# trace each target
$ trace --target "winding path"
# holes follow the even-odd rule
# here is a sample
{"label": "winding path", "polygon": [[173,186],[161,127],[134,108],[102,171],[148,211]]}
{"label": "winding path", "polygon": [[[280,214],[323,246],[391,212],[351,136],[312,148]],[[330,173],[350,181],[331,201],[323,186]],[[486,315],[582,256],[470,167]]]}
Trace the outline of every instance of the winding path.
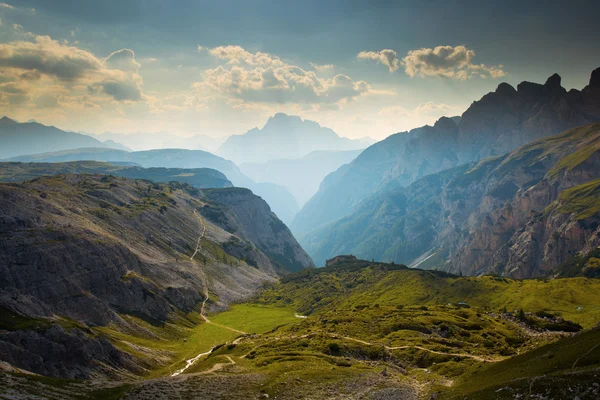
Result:
{"label": "winding path", "polygon": [[[317,333],[308,334],[297,336],[284,336],[275,338],[276,340],[285,339],[304,339],[316,334],[322,334],[329,337],[359,343],[364,345],[382,347],[389,351],[404,349],[408,349],[412,348],[417,349],[435,354],[468,358],[481,362],[496,362],[501,361],[505,358],[489,358],[482,356],[475,355],[467,353],[449,353],[438,351],[415,345],[393,346],[389,346],[378,343],[369,342],[364,340],[346,336],[338,335],[334,333],[324,332],[319,332]],[[244,338],[239,338],[235,341],[239,343]]]}
{"label": "winding path", "polygon": [[[465,353],[449,353],[428,349],[424,347],[414,345],[396,346],[388,346],[359,339],[325,332],[321,333],[334,338],[350,341],[370,346],[379,346],[391,351],[403,349],[413,348],[432,353],[442,355],[469,358],[482,362],[496,362],[501,360]],[[201,277],[204,288],[204,299],[201,306],[200,316],[205,322],[243,335],[247,335],[247,333],[227,326],[216,323],[210,321],[206,315],[206,304],[209,299],[209,290],[208,281],[204,270],[200,267],[201,273]],[[195,209],[194,214],[199,220],[202,226],[202,231],[197,240],[194,252],[190,258],[191,262],[195,262],[194,257],[203,249],[201,244],[206,232],[206,225],[201,217]],[[212,353],[216,346],[210,350],[187,360],[185,366],[174,373],[170,376],[177,376],[184,372],[201,358]],[[207,374],[221,370],[225,365],[236,365],[235,361],[228,356],[225,356],[230,362],[226,364],[220,363],[216,364],[208,370],[201,372],[201,374]],[[281,337],[276,339],[286,339],[305,338],[310,335],[303,335],[301,336],[295,336]],[[245,337],[241,337],[236,339],[233,343],[238,344]],[[295,314],[296,318],[305,318],[307,317]],[[255,349],[261,347],[256,345]],[[242,356],[244,359],[248,354]]]}
{"label": "winding path", "polygon": [[[202,281],[204,289],[204,299],[201,306],[200,315],[205,322],[230,331],[244,335],[248,334],[240,330],[216,323],[210,321],[206,315],[206,304],[209,299],[209,291],[208,280],[205,271],[200,267]],[[194,258],[202,248],[201,244],[206,232],[206,225],[201,217],[195,209],[194,214],[200,222],[202,226],[202,232],[199,236],[196,242],[196,246],[194,252],[189,259],[193,262],[195,262]],[[171,375],[172,376],[177,376],[184,372],[202,357],[210,354],[216,348],[214,347],[207,352],[201,353],[190,359],[186,360],[186,365],[182,368]],[[205,373],[213,372],[228,364],[217,364],[209,370],[204,372]],[[233,360],[227,356],[231,363],[236,364]],[[218,369],[214,368],[220,366]]]}

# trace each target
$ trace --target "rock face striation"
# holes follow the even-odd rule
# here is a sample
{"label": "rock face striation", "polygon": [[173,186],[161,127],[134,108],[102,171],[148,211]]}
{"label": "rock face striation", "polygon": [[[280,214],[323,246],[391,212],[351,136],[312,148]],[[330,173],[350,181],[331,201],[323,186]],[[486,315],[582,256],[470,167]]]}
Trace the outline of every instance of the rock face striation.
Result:
{"label": "rock face striation", "polygon": [[593,72],[588,86],[581,90],[566,91],[560,84],[561,78],[555,74],[543,84],[523,82],[515,88],[505,83],[500,84],[497,89],[472,104],[461,117],[449,118],[443,117],[432,126],[425,126],[408,132],[398,133],[369,147],[353,161],[327,176],[316,194],[303,208],[294,219],[291,228],[300,239],[310,231],[334,221],[350,213],[356,205],[388,184],[406,186],[427,175],[467,163],[503,154],[532,141],[560,133],[574,127],[600,121],[600,68]]}
{"label": "rock face striation", "polygon": [[575,256],[588,254],[600,246],[600,124],[592,124],[569,130],[559,135],[533,142],[503,156],[489,158],[477,163],[471,163],[424,177],[405,187],[390,184],[358,205],[350,215],[318,230],[306,238],[306,247],[319,266],[332,254],[355,254],[362,258],[394,261],[424,268],[439,268],[456,273],[475,275],[491,273],[519,278],[550,276],[561,272],[561,266]]}
{"label": "rock face striation", "polygon": [[132,316],[154,325],[161,325],[197,309],[207,289],[214,294],[209,305],[214,311],[252,294],[258,287],[282,274],[314,264],[264,201],[248,190],[235,188],[201,190],[179,183],[162,184],[105,175],[67,175],[41,177],[21,184],[0,184],[0,306],[3,316],[0,329],[0,359],[37,373],[69,377],[88,377],[94,374],[113,375],[118,371],[134,372],[140,368],[131,356],[120,351],[90,327],[114,325],[132,331],[140,329],[124,316]]}

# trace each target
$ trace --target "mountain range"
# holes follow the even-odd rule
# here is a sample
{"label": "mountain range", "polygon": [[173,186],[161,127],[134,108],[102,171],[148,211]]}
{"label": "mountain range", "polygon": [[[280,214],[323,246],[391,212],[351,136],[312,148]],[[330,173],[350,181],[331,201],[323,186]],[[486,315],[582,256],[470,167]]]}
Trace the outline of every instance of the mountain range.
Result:
{"label": "mountain range", "polygon": [[543,85],[521,83],[516,90],[502,84],[459,117],[440,119],[435,125],[392,136],[362,152],[314,152],[297,159],[281,159],[243,165],[257,179],[279,180],[299,196],[329,169],[340,167],[326,178],[299,217],[312,216],[301,241],[322,269],[318,267],[267,202],[239,184],[261,194],[273,188],[288,194],[287,207],[296,201],[286,189],[273,183],[256,183],[232,162],[207,152],[176,149],[132,152],[103,148],[84,148],[17,157],[0,166],[0,230],[0,397],[62,399],[235,398],[380,399],[599,398],[600,387],[594,384],[600,370],[598,289],[600,273],[600,134],[597,69],[585,90],[566,92],[555,75]]}
{"label": "mountain range", "polygon": [[545,84],[522,82],[515,88],[506,83],[500,84],[497,89],[472,104],[459,118],[440,118],[433,126],[426,126],[407,132],[395,134],[367,148],[353,161],[327,176],[322,183],[320,189],[296,216],[291,226],[296,235],[302,236],[319,227],[349,214],[355,206],[390,182],[402,186],[406,186],[427,175],[467,163],[494,156],[499,156],[531,141],[557,134],[570,128],[600,121],[600,68],[592,72],[589,84],[581,91],[573,89],[567,92],[561,85],[561,77],[555,74],[546,80]]}
{"label": "mountain range", "polygon": [[64,131],[52,126],[46,126],[34,121],[23,123],[17,122],[7,117],[3,117],[0,121],[0,140],[2,143],[0,150],[0,159],[23,155],[65,150],[82,147],[94,147],[125,150],[129,150],[126,147],[111,140],[102,141],[86,135]]}
{"label": "mountain range", "polygon": [[246,163],[262,163],[270,160],[283,159],[294,159],[303,157],[314,151],[335,151],[363,149],[373,142],[369,139],[355,140],[341,137],[331,129],[321,126],[316,122],[309,120],[303,120],[299,117],[287,115],[283,113],[277,113],[267,121],[263,129],[255,128],[242,135],[232,135],[220,147],[218,154],[239,164]]}
{"label": "mountain range", "polygon": [[249,188],[265,199],[276,214],[286,221],[290,221],[299,209],[298,205],[291,194],[284,187],[270,183],[256,183],[242,173],[234,163],[208,152],[200,150],[166,149],[131,152],[119,150],[100,148],[83,148],[9,158],[8,161],[28,163],[29,162],[44,163],[89,160],[134,165],[149,168],[155,167],[170,168],[209,168],[222,172],[235,186]]}
{"label": "mountain range", "polygon": [[165,132],[139,132],[128,134],[108,132],[98,134],[89,135],[99,140],[110,141],[121,143],[130,149],[136,151],[140,151],[167,148],[177,148],[193,150],[201,150],[211,152],[216,152],[225,139],[223,138],[214,138],[207,135],[199,134],[188,137],[179,136]]}
{"label": "mountain range", "polygon": [[519,278],[562,275],[597,275],[598,271],[581,259],[578,268],[565,271],[563,267],[580,254],[584,256],[593,252],[600,244],[600,123],[571,129],[558,135],[532,142],[505,155],[467,164],[424,177],[405,187],[391,183],[359,204],[350,215],[323,227],[305,238],[305,247],[319,266],[332,254],[349,253],[366,258],[382,259],[409,264],[423,268],[436,268],[466,275],[494,274]]}

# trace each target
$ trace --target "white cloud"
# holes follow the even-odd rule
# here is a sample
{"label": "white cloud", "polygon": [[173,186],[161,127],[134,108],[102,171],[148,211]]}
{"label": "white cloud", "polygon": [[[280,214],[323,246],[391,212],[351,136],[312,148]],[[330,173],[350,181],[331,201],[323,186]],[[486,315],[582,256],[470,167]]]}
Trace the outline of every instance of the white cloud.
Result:
{"label": "white cloud", "polygon": [[252,53],[239,46],[222,46],[207,50],[210,54],[227,63],[203,72],[203,81],[194,84],[195,89],[208,95],[220,95],[232,101],[252,103],[279,104],[331,104],[351,100],[370,91],[370,85],[363,81],[353,81],[350,77],[340,74],[328,79],[319,77],[316,72],[305,70],[297,66],[286,63],[276,56],[262,52]]}
{"label": "white cloud", "polygon": [[0,3],[0,8],[11,9],[15,9],[15,7],[9,4],[5,3]]}
{"label": "white cloud", "polygon": [[369,60],[373,60],[384,65],[388,67],[389,71],[392,72],[399,68],[399,62],[397,54],[394,50],[389,49],[385,49],[377,52],[371,51],[364,51],[360,52],[357,56],[358,59]]}
{"label": "white cloud", "polygon": [[315,70],[319,72],[324,72],[331,71],[336,67],[332,64],[326,64],[322,65],[316,64],[311,62],[310,64]]}
{"label": "white cloud", "polygon": [[107,58],[102,59],[87,51],[65,42],[59,42],[47,36],[35,36],[33,41],[17,41],[0,44],[0,67],[26,90],[30,96],[43,94],[44,89],[50,86],[61,86],[72,92],[87,92],[97,95],[107,95],[116,101],[137,101],[143,98],[141,89],[142,79],[138,72],[139,66],[131,49],[123,49],[112,53]]}
{"label": "white cloud", "polygon": [[472,60],[475,56],[475,52],[463,46],[438,46],[434,48],[424,48],[409,51],[407,55],[402,61],[406,74],[412,77],[428,77],[432,76],[443,77],[453,79],[465,80],[474,76],[498,78],[505,76],[502,65],[496,66],[487,66],[484,64],[473,64]]}
{"label": "white cloud", "polygon": [[395,106],[385,107],[379,111],[379,115],[391,117],[433,117],[450,116],[450,114],[457,112],[458,108],[442,103],[438,104],[430,101],[422,103],[411,110],[401,106]]}
{"label": "white cloud", "polygon": [[262,52],[250,53],[240,46],[229,45],[227,46],[220,46],[209,50],[209,53],[213,56],[223,60],[227,60],[229,64],[239,64],[244,63],[251,66],[276,66],[278,67],[286,65],[279,57]]}

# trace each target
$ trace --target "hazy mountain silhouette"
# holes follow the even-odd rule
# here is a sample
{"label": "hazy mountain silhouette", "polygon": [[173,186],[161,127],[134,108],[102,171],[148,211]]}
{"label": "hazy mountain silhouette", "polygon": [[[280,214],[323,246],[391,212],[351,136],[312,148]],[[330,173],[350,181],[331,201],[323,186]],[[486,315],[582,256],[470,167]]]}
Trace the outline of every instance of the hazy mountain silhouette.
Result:
{"label": "hazy mountain silhouette", "polygon": [[0,142],[3,144],[0,148],[0,159],[24,155],[86,147],[113,148],[124,150],[128,149],[120,144],[113,141],[109,141],[103,142],[92,137],[77,133],[64,131],[52,126],[48,126],[35,122],[19,123],[7,117],[3,117],[0,121]]}
{"label": "hazy mountain silhouette", "polygon": [[219,149],[218,154],[239,164],[244,163],[261,163],[276,159],[290,159],[299,158],[317,150],[352,150],[361,149],[371,144],[372,140],[353,140],[339,136],[333,130],[320,126],[316,121],[304,120],[297,116],[290,116],[283,113],[278,113],[269,119],[262,129],[255,128],[242,135],[235,135],[228,138]]}

